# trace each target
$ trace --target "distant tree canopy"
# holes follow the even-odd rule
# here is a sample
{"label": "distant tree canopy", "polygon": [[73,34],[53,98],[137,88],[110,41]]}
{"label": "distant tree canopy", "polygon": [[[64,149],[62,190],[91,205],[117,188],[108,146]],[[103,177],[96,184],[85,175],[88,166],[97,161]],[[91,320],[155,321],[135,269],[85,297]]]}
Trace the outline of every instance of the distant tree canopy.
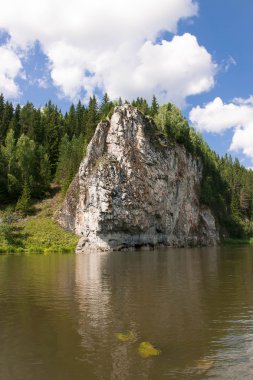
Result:
{"label": "distant tree canopy", "polygon": [[[16,203],[17,210],[24,211],[29,205],[31,198],[44,197],[48,190],[51,182],[57,182],[65,193],[77,170],[86,151],[87,145],[92,138],[98,122],[110,115],[114,106],[123,104],[121,97],[113,103],[105,93],[99,105],[95,96],[91,97],[86,108],[80,101],[76,105],[72,104],[69,110],[65,115],[50,101],[41,109],[36,109],[31,102],[22,107],[19,104],[15,107],[0,94],[0,204],[6,203]],[[204,141],[201,134],[197,132],[190,126],[177,107],[170,103],[159,106],[154,95],[151,104],[141,97],[133,101],[132,105],[136,107],[145,115],[153,119],[158,129],[166,138],[170,144],[183,144],[188,152],[201,160],[203,167],[202,180],[200,190],[200,198],[202,203],[210,207],[216,216],[217,220],[222,228],[233,236],[240,237],[252,235],[253,215],[253,172],[243,167],[237,159],[233,160],[231,156],[219,157]]]}
{"label": "distant tree canopy", "polygon": [[[14,108],[11,102],[5,101],[4,96],[0,94],[0,204],[4,203],[17,202],[18,209],[24,208],[24,205],[28,204],[28,198],[43,197],[47,192],[52,181],[57,181],[65,192],[77,170],[85,152],[87,146],[93,135],[99,121],[106,117],[115,105],[109,98],[105,93],[99,106],[95,96],[90,98],[87,108],[79,101],[76,105],[72,104],[65,116],[50,100],[42,109],[36,108],[29,102],[23,106],[18,105]],[[120,98],[117,104],[123,103]]]}

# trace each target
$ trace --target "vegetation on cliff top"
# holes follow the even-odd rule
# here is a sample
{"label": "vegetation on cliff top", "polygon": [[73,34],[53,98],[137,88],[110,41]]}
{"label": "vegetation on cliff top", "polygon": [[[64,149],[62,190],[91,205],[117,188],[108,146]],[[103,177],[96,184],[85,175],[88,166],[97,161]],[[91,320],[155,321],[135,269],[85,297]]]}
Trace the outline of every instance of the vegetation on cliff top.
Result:
{"label": "vegetation on cliff top", "polygon": [[[36,228],[49,236],[49,230],[54,231],[57,237],[49,239],[52,246],[58,246],[62,230],[51,221],[50,216],[46,219],[38,212],[36,217],[28,216],[26,223],[23,220],[35,199],[40,200],[47,199],[51,182],[56,182],[65,193],[86,151],[87,145],[93,135],[98,122],[111,114],[114,106],[123,104],[121,98],[113,104],[105,93],[100,106],[95,97],[90,98],[88,107],[83,106],[80,101],[76,106],[72,105],[65,115],[49,101],[43,109],[36,109],[31,102],[22,107],[13,105],[0,96],[0,205],[4,210],[8,205],[12,205],[12,210],[22,217],[20,222],[2,223],[6,216],[2,217],[1,227],[0,244],[3,248],[3,234],[8,235],[10,228],[18,228],[16,243],[21,247],[29,242],[29,246],[36,246],[25,236],[37,236],[36,242],[46,248],[38,234],[34,232]],[[170,144],[178,143],[183,144],[189,153],[200,158],[203,164],[203,175],[200,193],[201,201],[213,210],[224,234],[239,238],[247,238],[253,235],[252,230],[253,208],[253,172],[243,167],[238,160],[233,160],[231,156],[220,157],[208,147],[201,135],[188,125],[187,121],[173,104],[169,103],[159,107],[154,96],[150,107],[145,99],[139,98],[132,102],[142,113],[155,121],[156,127],[164,136]],[[47,232],[43,226],[43,220],[49,227]]]}
{"label": "vegetation on cliff top", "polygon": [[158,128],[163,131],[170,142],[176,142],[184,145],[188,152],[194,156],[200,158],[203,166],[202,179],[200,191],[200,201],[210,207],[220,225],[222,234],[237,238],[247,238],[253,236],[253,171],[247,169],[241,165],[237,159],[233,160],[231,156],[226,155],[221,157],[211,150],[207,143],[203,140],[202,135],[189,126],[188,122],[181,114],[177,107],[171,104],[167,104],[160,107],[155,117],[155,121]]}

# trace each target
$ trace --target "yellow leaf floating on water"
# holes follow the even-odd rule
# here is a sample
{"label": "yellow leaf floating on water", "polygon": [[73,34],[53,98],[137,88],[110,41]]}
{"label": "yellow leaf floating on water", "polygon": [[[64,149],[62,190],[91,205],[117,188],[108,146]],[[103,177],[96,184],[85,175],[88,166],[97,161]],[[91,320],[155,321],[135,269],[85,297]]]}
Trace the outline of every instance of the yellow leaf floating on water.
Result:
{"label": "yellow leaf floating on water", "polygon": [[146,358],[152,356],[156,356],[160,355],[161,351],[157,349],[149,342],[141,342],[138,348],[138,351],[141,357]]}
{"label": "yellow leaf floating on water", "polygon": [[125,333],[117,333],[115,334],[117,339],[123,342],[132,341],[134,341],[136,339],[136,335],[132,331],[128,331],[128,332],[124,334]]}
{"label": "yellow leaf floating on water", "polygon": [[212,360],[205,359],[201,359],[197,361],[197,363],[196,368],[202,373],[206,372],[207,371],[214,365],[214,361]]}

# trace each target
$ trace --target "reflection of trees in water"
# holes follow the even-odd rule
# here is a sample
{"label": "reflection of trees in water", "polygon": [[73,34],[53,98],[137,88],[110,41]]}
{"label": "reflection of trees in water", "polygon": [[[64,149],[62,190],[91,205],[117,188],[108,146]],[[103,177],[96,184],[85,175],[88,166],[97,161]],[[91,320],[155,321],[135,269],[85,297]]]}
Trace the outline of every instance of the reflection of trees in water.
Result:
{"label": "reflection of trees in water", "polygon": [[[141,252],[79,255],[76,259],[76,299],[80,309],[78,331],[82,338],[82,345],[85,349],[90,360],[94,360],[96,372],[100,377],[104,373],[115,378],[129,378],[138,372],[154,377],[156,372],[162,374],[173,368],[186,368],[220,349],[213,342],[222,342],[222,338],[226,335],[240,313],[241,304],[247,307],[252,304],[252,274],[250,268],[252,260],[248,255],[234,256],[227,248],[202,248],[193,250],[182,249],[154,252]],[[118,342],[115,338],[115,333],[129,331],[136,333],[138,342],[148,340],[162,350],[162,355],[154,361],[140,361],[136,352],[137,344]]]}
{"label": "reflection of trees in water", "polygon": [[[35,378],[39,380],[59,378],[63,380],[71,378],[72,368],[79,366],[74,361],[72,354],[74,347],[78,346],[79,336],[71,331],[73,316],[71,311],[73,306],[72,296],[73,292],[73,284],[74,257],[69,255],[52,255],[48,256],[38,255],[22,255],[16,256],[8,255],[0,256],[0,339],[2,348],[0,352],[0,379],[8,380],[19,379],[31,380]],[[67,358],[66,363],[62,360]]]}
{"label": "reflection of trees in water", "polygon": [[[140,252],[86,255],[14,256],[0,256],[0,339],[2,346],[0,353],[0,378],[7,380],[19,378],[43,380],[48,378],[65,380],[70,379],[135,379],[180,378],[180,373],[187,369],[192,369],[193,379],[197,378],[194,366],[207,366],[210,359],[215,361],[209,373],[215,378],[248,378],[252,371],[253,321],[253,264],[252,247],[205,249],[173,249],[156,252]],[[145,360],[138,356],[138,344],[142,341],[149,341],[162,351],[159,357]],[[120,342],[114,335],[119,332],[126,333],[130,329],[137,337],[136,341]],[[31,363],[36,363],[36,367],[31,367]]]}
{"label": "reflection of trees in water", "polygon": [[171,250],[169,254],[165,252],[156,253],[152,252],[118,253],[107,255],[92,254],[76,256],[76,298],[79,304],[80,313],[79,320],[79,332],[82,338],[82,345],[92,355],[101,357],[101,361],[107,361],[107,365],[113,373],[121,369],[120,376],[133,371],[134,366],[141,367],[148,365],[140,362],[135,350],[128,345],[119,344],[114,337],[116,332],[134,331],[140,340],[152,341],[167,354],[174,357],[175,361],[181,360],[177,353],[182,349],[182,345],[196,346],[183,354],[190,357],[199,358],[206,347],[206,326],[208,322],[202,309],[202,291],[201,284],[205,275],[203,269],[209,273],[217,273],[217,263],[216,256],[213,250],[209,254],[206,249],[204,260],[201,251],[177,250]]}

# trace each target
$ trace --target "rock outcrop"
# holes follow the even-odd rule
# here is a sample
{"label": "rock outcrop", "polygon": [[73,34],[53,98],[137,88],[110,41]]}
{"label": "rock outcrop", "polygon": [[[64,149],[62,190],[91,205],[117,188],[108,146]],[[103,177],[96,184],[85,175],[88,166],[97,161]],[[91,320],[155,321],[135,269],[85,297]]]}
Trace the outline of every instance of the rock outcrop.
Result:
{"label": "rock outcrop", "polygon": [[185,147],[178,145],[170,146],[164,137],[156,129],[153,123],[135,108],[129,105],[116,107],[110,120],[100,122],[88,147],[86,157],[81,163],[80,168],[67,193],[65,201],[57,217],[61,226],[74,232],[81,237],[76,251],[84,251],[91,248],[103,250],[119,250],[131,247],[154,246],[160,245],[178,246],[213,245],[219,240],[214,217],[208,208],[200,204],[199,193],[202,170],[201,162],[186,151]]}

